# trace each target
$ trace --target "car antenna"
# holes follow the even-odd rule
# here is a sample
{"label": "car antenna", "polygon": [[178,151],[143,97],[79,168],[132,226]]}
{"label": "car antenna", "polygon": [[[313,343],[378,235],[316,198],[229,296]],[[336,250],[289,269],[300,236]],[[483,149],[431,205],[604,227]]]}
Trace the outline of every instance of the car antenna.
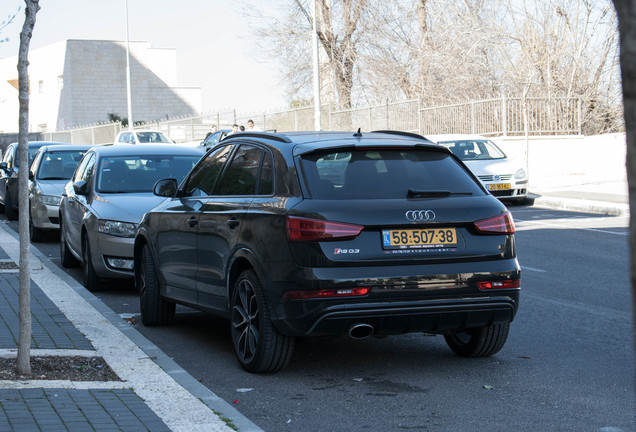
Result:
{"label": "car antenna", "polygon": [[360,137],[362,136],[361,132],[361,128],[358,128],[357,132],[353,134],[355,135],[352,136],[356,137]]}

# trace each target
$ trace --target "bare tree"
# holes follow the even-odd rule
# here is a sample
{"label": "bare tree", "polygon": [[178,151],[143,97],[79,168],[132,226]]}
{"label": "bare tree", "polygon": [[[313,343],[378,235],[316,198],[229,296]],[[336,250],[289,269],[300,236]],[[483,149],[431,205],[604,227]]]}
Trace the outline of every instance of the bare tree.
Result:
{"label": "bare tree", "polygon": [[[277,57],[281,60],[281,67],[284,78],[294,99],[308,99],[312,75],[310,49],[312,22],[310,0],[290,0],[280,17],[273,16],[266,11],[260,10],[257,5],[246,1],[249,5],[245,12],[251,17],[255,24],[254,28],[260,42],[260,47],[265,55]],[[342,108],[350,108],[352,101],[352,91],[355,81],[359,24],[363,17],[368,0],[316,0],[318,36],[321,47],[321,54],[325,59],[322,64],[327,67],[329,71],[322,70],[323,82],[332,83],[338,100],[338,105]]]}
{"label": "bare tree", "polygon": [[[17,15],[18,11],[19,12],[20,8],[19,7],[15,14],[13,14],[8,16],[7,19],[0,22],[0,34],[2,34],[3,30],[12,23]],[[2,43],[8,41],[8,37],[4,37],[6,38],[0,39],[0,43]]]}
{"label": "bare tree", "polygon": [[29,79],[28,74],[28,56],[30,42],[36,19],[36,15],[40,8],[38,0],[25,0],[26,6],[24,24],[20,36],[20,43],[18,60],[19,86],[19,142],[18,146],[20,170],[18,174],[19,192],[19,226],[20,248],[19,297],[19,336],[16,369],[19,374],[31,375],[30,355],[31,333],[30,280],[30,246],[28,222],[29,217],[28,194],[28,175],[29,171],[28,144]]}

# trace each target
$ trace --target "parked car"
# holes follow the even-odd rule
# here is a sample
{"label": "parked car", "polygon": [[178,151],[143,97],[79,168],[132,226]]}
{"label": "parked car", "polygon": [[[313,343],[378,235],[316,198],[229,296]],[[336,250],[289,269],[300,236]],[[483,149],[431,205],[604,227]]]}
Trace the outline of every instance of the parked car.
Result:
{"label": "parked car", "polygon": [[109,146],[91,148],[83,157],[72,178],[65,186],[60,205],[59,217],[60,223],[60,253],[63,267],[68,267],[82,263],[85,287],[91,291],[100,289],[104,278],[133,278],[133,242],[136,228],[143,214],[163,200],[152,193],[153,186],[158,179],[168,177],[180,182],[201,157],[200,150],[181,146],[159,147],[149,145],[127,146]]}
{"label": "parked car", "polygon": [[427,135],[426,138],[450,149],[452,153],[459,157],[487,188],[491,194],[504,200],[519,203],[524,202],[527,198],[529,180],[526,169],[526,163],[509,158],[495,143],[484,136],[464,134],[448,134],[446,135]]}
{"label": "parked car", "polygon": [[465,166],[446,149],[414,134],[396,133],[295,132],[283,134],[253,133],[228,137],[208,152],[181,184],[175,179],[158,180],[153,193],[167,199],[145,214],[139,226],[134,245],[135,284],[139,288],[141,317],[145,325],[163,325],[173,320],[176,302],[229,317],[232,342],[239,362],[249,372],[271,372],[283,368],[291,358],[296,337],[349,335],[353,338],[420,332],[442,334],[455,354],[472,358],[497,353],[503,346],[519,303],[521,270],[516,257],[513,218],[504,205],[485,190]]}
{"label": "parked car", "polygon": [[29,229],[31,242],[37,242],[43,239],[46,231],[59,230],[59,205],[65,184],[69,181],[84,153],[92,147],[91,145],[68,145],[41,146],[30,166],[29,180],[29,206],[30,210],[29,219]]}
{"label": "parked car", "polygon": [[214,132],[209,135],[201,142],[201,146],[207,148],[213,147],[220,141],[224,139],[233,129],[221,129]]}
{"label": "parked car", "polygon": [[[0,165],[0,213],[4,212],[8,220],[17,220],[19,207],[18,198],[18,183],[19,161],[18,142],[7,145]],[[40,147],[47,146],[59,145],[68,143],[46,141],[33,141],[28,143],[28,149],[29,165],[30,165]]]}
{"label": "parked car", "polygon": [[126,130],[119,133],[116,138],[114,144],[176,144],[173,140],[166,136],[163,132],[154,130]]}

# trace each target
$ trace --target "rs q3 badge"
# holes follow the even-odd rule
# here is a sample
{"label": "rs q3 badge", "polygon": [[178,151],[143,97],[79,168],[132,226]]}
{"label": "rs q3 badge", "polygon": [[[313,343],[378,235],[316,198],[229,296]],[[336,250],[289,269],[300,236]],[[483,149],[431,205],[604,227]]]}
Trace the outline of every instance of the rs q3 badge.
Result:
{"label": "rs q3 badge", "polygon": [[334,250],[334,254],[357,254],[361,251],[358,249],[347,249],[337,248]]}

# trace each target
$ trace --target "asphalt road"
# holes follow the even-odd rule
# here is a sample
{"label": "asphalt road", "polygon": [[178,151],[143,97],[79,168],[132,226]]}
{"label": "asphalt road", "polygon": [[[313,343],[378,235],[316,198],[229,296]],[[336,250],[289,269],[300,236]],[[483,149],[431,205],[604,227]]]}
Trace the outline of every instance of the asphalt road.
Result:
{"label": "asphalt road", "polygon": [[[244,372],[235,360],[226,321],[179,306],[175,325],[151,328],[138,323],[134,326],[191,374],[266,431],[500,431],[523,430],[568,431],[634,431],[634,352],[632,340],[632,316],[629,286],[627,217],[609,217],[520,206],[511,208],[516,222],[519,260],[523,269],[521,306],[504,349],[492,358],[464,359],[453,355],[441,336],[405,335],[379,339],[353,340],[346,338],[299,341],[291,364],[278,374],[256,375]],[[138,299],[132,285],[117,283],[95,294],[118,314],[139,314]],[[37,246],[59,266],[57,237],[53,236]],[[74,268],[68,272],[80,281],[81,272]],[[3,215],[0,220],[17,230],[17,222],[7,222]]]}

